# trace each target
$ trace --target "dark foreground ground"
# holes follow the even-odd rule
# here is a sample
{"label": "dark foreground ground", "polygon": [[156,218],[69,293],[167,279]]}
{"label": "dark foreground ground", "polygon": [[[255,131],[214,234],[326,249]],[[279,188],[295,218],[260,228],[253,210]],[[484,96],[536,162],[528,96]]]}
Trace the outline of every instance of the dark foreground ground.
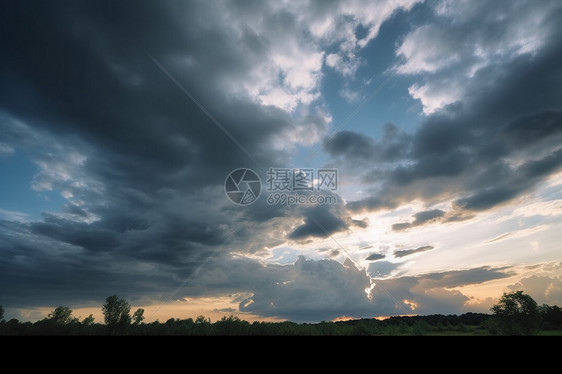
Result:
{"label": "dark foreground ground", "polygon": [[490,314],[468,313],[462,315],[438,315],[403,317],[392,317],[384,320],[366,319],[332,322],[308,323],[278,322],[258,322],[250,323],[233,316],[225,317],[213,323],[201,316],[196,319],[170,319],[163,323],[159,322],[135,324],[111,327],[104,324],[75,322],[66,324],[58,324],[48,320],[39,321],[35,323],[12,320],[0,323],[0,336],[27,336],[50,335],[89,336],[112,335],[151,336],[292,336],[469,336],[516,335],[562,336],[562,321],[541,321],[539,327],[529,330],[515,324],[499,326]]}

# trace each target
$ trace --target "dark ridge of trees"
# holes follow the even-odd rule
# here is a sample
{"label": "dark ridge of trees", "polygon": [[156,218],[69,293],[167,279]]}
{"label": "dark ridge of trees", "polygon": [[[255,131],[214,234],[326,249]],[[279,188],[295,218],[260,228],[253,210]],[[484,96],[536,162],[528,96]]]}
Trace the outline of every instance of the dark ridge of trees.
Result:
{"label": "dark ridge of trees", "polygon": [[542,305],[538,306],[532,298],[520,291],[504,294],[498,303],[492,309],[493,314],[477,313],[467,313],[460,315],[395,316],[384,320],[370,319],[361,319],[333,322],[306,323],[284,322],[256,322],[250,323],[232,315],[212,323],[209,318],[202,316],[195,318],[180,319],[170,318],[165,323],[158,322],[144,323],[144,310],[139,308],[131,315],[130,306],[126,300],[114,295],[108,297],[102,307],[105,324],[97,323],[91,314],[81,321],[73,316],[71,308],[59,306],[44,319],[36,322],[21,322],[16,319],[4,320],[4,309],[0,305],[0,336],[74,335],[99,336],[106,335],[159,336],[372,336],[399,335],[562,335],[562,309],[557,306]]}

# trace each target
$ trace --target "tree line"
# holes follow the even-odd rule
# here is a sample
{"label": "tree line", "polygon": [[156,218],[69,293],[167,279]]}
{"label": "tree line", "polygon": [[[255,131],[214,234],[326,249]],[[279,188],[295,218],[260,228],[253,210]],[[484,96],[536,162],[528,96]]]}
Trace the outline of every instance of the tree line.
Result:
{"label": "tree line", "polygon": [[70,308],[63,306],[57,307],[45,318],[34,323],[28,322],[21,322],[16,319],[4,321],[4,309],[0,305],[0,335],[137,335],[223,336],[227,335],[250,336],[293,335],[340,335],[344,336],[361,335],[531,335],[552,332],[562,335],[562,309],[557,306],[539,305],[529,296],[519,291],[504,294],[498,303],[491,308],[492,314],[478,313],[469,313],[455,315],[396,316],[384,320],[370,319],[362,319],[334,322],[307,323],[283,322],[256,322],[250,323],[232,315],[224,317],[213,323],[206,317],[179,319],[171,318],[164,323],[158,322],[144,323],[144,311],[141,307],[131,314],[131,307],[126,300],[115,295],[109,296],[101,307],[105,323],[97,323],[92,314],[81,321],[74,317]]}

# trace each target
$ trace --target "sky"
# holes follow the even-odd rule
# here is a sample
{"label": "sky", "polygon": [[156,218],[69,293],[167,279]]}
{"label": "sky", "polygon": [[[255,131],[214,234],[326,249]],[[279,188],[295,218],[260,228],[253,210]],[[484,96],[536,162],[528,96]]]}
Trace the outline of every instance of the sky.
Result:
{"label": "sky", "polygon": [[76,317],[91,314],[101,323],[101,304],[114,293],[145,312],[146,321],[207,316],[213,320],[232,314],[246,320],[311,322],[410,314],[487,313],[503,293],[522,289],[540,304],[562,305],[562,22],[562,4],[557,0],[393,0],[98,1],[13,1],[1,5],[0,21],[0,300],[8,319],[39,320],[60,304],[72,308]]}

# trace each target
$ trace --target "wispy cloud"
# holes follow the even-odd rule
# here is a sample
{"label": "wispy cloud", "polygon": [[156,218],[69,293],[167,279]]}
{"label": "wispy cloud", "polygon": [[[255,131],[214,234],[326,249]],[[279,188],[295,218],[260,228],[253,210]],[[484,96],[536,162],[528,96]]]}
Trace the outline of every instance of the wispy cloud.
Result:
{"label": "wispy cloud", "polygon": [[551,225],[542,225],[540,226],[527,228],[519,230],[506,233],[489,240],[485,243],[493,243],[504,240],[509,239],[513,239],[525,237],[532,234],[548,229]]}
{"label": "wispy cloud", "polygon": [[9,221],[24,222],[28,221],[27,220],[28,214],[20,212],[15,211],[5,210],[0,208],[0,215],[5,219]]}
{"label": "wispy cloud", "polygon": [[413,249],[403,250],[399,250],[394,252],[394,256],[398,258],[404,257],[423,252],[429,251],[434,249],[434,247],[432,246],[424,246]]}

